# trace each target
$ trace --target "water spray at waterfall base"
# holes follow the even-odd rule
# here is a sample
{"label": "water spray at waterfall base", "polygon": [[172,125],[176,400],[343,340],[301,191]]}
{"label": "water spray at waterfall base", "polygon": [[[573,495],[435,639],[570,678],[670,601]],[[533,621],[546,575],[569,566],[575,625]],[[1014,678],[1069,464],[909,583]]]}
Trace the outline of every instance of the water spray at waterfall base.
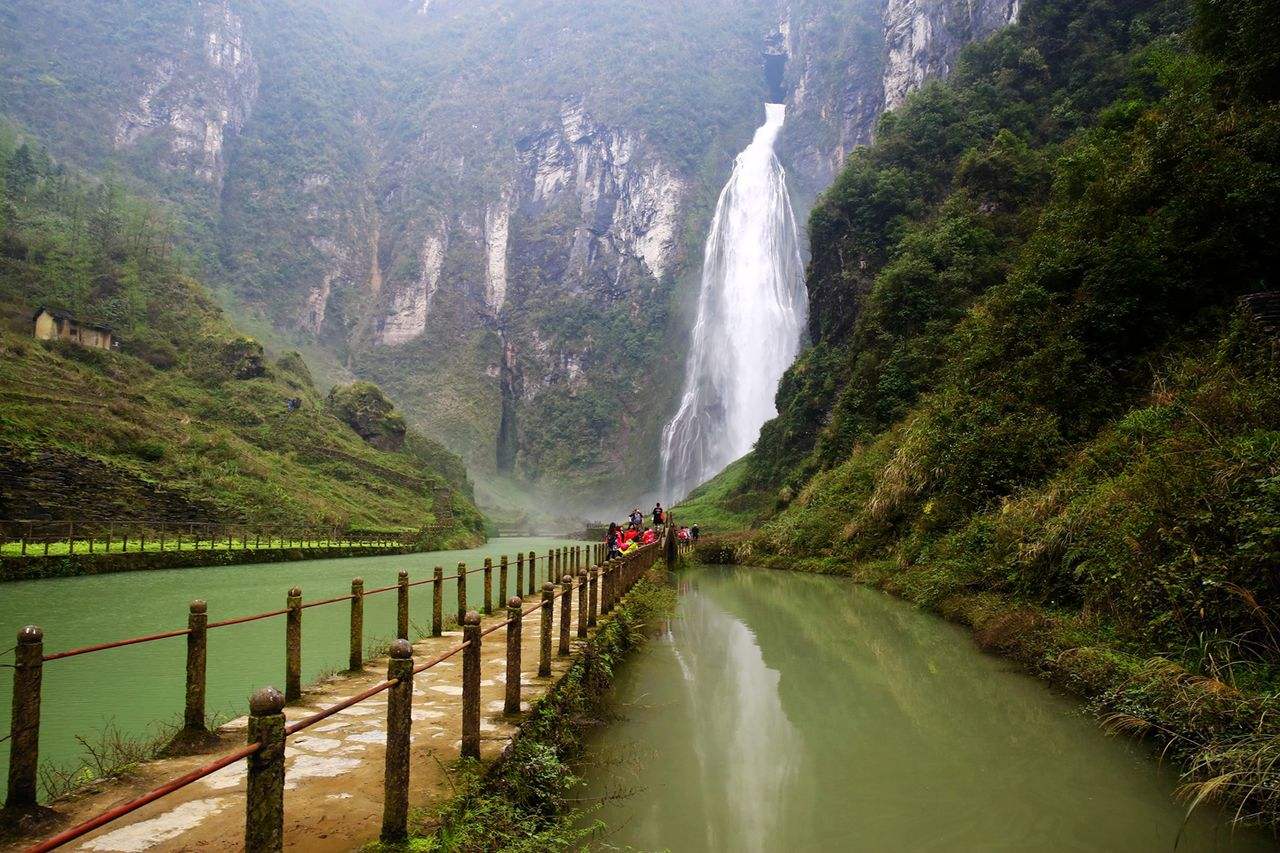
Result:
{"label": "water spray at waterfall base", "polygon": [[731,176],[720,195],[705,248],[700,293],[681,403],[662,434],[662,494],[679,499],[750,450],[763,424],[776,414],[774,399],[779,380],[798,352],[806,311],[798,236],[783,169],[773,149],[786,117],[784,104],[766,104],[766,119],[747,148],[738,155]]}

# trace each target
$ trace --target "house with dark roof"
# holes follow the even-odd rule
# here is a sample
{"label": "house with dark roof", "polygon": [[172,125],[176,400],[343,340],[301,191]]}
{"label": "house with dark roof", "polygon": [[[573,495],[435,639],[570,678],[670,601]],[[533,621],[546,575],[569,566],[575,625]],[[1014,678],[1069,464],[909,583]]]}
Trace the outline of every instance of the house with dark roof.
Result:
{"label": "house with dark roof", "polygon": [[113,333],[110,328],[102,325],[82,322],[65,313],[52,310],[42,306],[34,315],[34,337],[41,340],[63,340],[86,346],[110,350],[114,344]]}

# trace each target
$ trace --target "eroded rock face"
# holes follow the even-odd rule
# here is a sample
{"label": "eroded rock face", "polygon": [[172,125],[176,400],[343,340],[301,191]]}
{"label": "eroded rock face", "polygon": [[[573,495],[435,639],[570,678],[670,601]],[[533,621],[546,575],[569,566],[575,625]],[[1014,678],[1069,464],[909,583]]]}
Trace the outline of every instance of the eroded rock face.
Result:
{"label": "eroded rock face", "polygon": [[[790,69],[789,123],[810,128],[808,134],[784,136],[785,159],[798,175],[799,192],[807,201],[828,185],[854,148],[869,143],[880,115],[901,105],[908,95],[930,79],[948,74],[961,48],[1017,20],[1021,0],[886,0],[878,9],[847,0],[841,13],[833,17],[815,14],[811,4],[796,1],[788,4],[778,31],[784,34]],[[834,46],[850,56],[850,65],[834,75],[829,59]]]}
{"label": "eroded rock face", "polygon": [[243,20],[233,10],[229,0],[200,0],[185,36],[185,42],[176,53],[158,60],[149,68],[132,105],[122,112],[115,130],[114,143],[117,148],[132,148],[158,133],[167,139],[167,166],[187,172],[205,182],[219,187],[227,169],[224,150],[227,137],[240,131],[249,117],[258,94],[259,70],[252,51],[245,38]]}
{"label": "eroded rock face", "polygon": [[570,98],[561,105],[559,126],[551,126],[518,142],[520,169],[519,195],[521,212],[531,217],[566,203],[577,208],[576,222],[572,222],[568,271],[579,283],[590,278],[590,267],[595,264],[608,265],[622,258],[639,259],[649,275],[658,280],[671,268],[688,184],[661,160],[642,136],[594,122],[578,98]]}
{"label": "eroded rock face", "polygon": [[901,105],[909,94],[930,78],[947,74],[956,55],[964,45],[1016,20],[1021,0],[982,0],[962,2],[955,0],[887,0],[884,13],[886,55],[883,79],[885,109],[893,109]]}

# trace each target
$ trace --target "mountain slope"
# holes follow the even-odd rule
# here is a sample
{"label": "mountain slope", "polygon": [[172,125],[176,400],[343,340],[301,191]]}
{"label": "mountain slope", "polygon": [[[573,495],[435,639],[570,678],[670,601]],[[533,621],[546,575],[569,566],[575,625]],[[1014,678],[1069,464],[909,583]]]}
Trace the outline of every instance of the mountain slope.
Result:
{"label": "mountain slope", "polygon": [[715,0],[706,3],[594,4],[580,1],[212,0],[114,3],[18,0],[0,11],[0,49],[8,60],[0,91],[6,112],[65,156],[99,171],[112,164],[149,194],[177,201],[192,246],[227,305],[271,343],[304,349],[318,375],[368,377],[387,389],[411,421],[461,454],[476,472],[546,485],[569,481],[585,502],[610,490],[617,476],[652,484],[661,426],[674,410],[707,221],[734,154],[749,140],[766,98],[785,98],[791,117],[784,153],[801,210],[828,182],[849,150],[868,139],[878,113],[928,77],[949,72],[959,47],[1016,16],[1016,2],[941,0]]}
{"label": "mountain slope", "polygon": [[[259,343],[236,333],[188,270],[163,211],[123,192],[117,185],[87,179],[50,160],[43,150],[6,130],[0,136],[0,248],[0,306],[7,321],[0,333],[0,424],[4,425],[0,516],[30,518],[147,518],[198,521],[267,521],[292,525],[321,524],[377,529],[416,529],[440,523],[439,540],[463,542],[483,535],[461,462],[431,441],[405,431],[384,408],[361,413],[321,396],[296,352],[269,359]],[[31,338],[31,317],[41,305],[111,326],[122,348],[109,352],[66,343],[42,343]],[[363,440],[358,432],[374,419],[386,427],[379,439]]]}

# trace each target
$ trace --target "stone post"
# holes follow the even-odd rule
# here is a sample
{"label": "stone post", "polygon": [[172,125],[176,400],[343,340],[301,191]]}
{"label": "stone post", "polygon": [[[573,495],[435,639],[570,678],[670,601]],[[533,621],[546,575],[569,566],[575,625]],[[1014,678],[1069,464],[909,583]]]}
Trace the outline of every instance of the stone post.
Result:
{"label": "stone post", "polygon": [[43,658],[43,632],[38,626],[25,626],[17,632],[10,737],[10,750],[6,809],[32,810],[37,804],[37,780]]}
{"label": "stone post", "polygon": [[570,655],[570,633],[571,611],[572,577],[566,574],[561,579],[562,588],[561,597],[561,615],[558,653],[562,656]]}
{"label": "stone post", "polygon": [[536,553],[531,550],[528,554],[528,567],[527,571],[528,589],[530,596],[536,592]]}
{"label": "stone post", "polygon": [[187,642],[185,707],[184,714],[184,731],[202,733],[206,731],[205,713],[207,654],[207,629],[208,619],[206,601],[195,600],[190,603]]}
{"label": "stone post", "polygon": [[499,590],[498,601],[506,601],[508,597],[509,567],[507,555],[500,556],[499,585]]}
{"label": "stone post", "polygon": [[588,571],[583,567],[578,573],[578,597],[577,635],[579,639],[587,638],[588,614]]}
{"label": "stone post", "polygon": [[539,669],[537,674],[541,677],[548,677],[551,673],[551,656],[555,589],[552,583],[548,582],[543,585],[542,592]]}
{"label": "stone post", "polygon": [[301,654],[302,632],[302,594],[299,587],[294,587],[289,592],[287,598],[286,631],[286,675],[285,702],[297,702],[301,697]]}
{"label": "stone post", "polygon": [[[515,584],[516,586],[515,595],[523,598],[525,594],[524,571],[524,552],[518,552],[516,556],[515,573]],[[532,588],[528,591],[532,594]]]}
{"label": "stone post", "polygon": [[398,575],[397,592],[397,638],[408,639],[410,626],[409,609],[409,575],[407,571],[401,570]]}
{"label": "stone post", "polygon": [[411,721],[411,705],[413,690],[413,670],[412,647],[407,638],[398,638],[391,644],[387,678],[398,682],[388,690],[387,721],[384,774],[384,811],[380,838],[383,842],[392,843],[404,841],[407,837],[409,794]]}
{"label": "stone post", "polygon": [[559,576],[554,572],[554,550],[548,550],[546,561],[546,580],[555,584]]}
{"label": "stone post", "polygon": [[491,615],[493,611],[493,567],[491,558],[485,558],[484,563],[484,572],[483,576],[484,584],[484,594],[483,611],[484,615]]}
{"label": "stone post", "polygon": [[457,622],[460,629],[463,625],[467,611],[466,580],[466,566],[464,562],[459,562],[456,569],[457,581]]}
{"label": "stone post", "polygon": [[592,566],[589,572],[589,589],[588,622],[589,627],[596,627],[598,619],[598,590],[599,566]]}
{"label": "stone post", "polygon": [[283,836],[285,761],[285,718],[283,712],[286,699],[273,687],[267,687],[256,692],[250,699],[250,715],[248,727],[248,743],[261,743],[261,748],[247,758],[248,771],[245,814],[245,831],[244,848],[247,853],[266,853],[283,850]]}
{"label": "stone post", "polygon": [[510,715],[520,713],[521,679],[521,665],[522,599],[514,596],[507,601],[507,642],[505,694],[504,713]]}
{"label": "stone post", "polygon": [[463,680],[461,752],[463,758],[480,758],[480,691],[481,669],[481,642],[480,615],[474,611],[469,611],[465,617],[463,625],[464,642],[468,643],[463,653],[462,682]]}
{"label": "stone post", "polygon": [[442,635],[443,623],[443,568],[438,566],[434,570],[432,589],[433,593],[432,626],[432,637],[438,637]]}
{"label": "stone post", "polygon": [[348,670],[359,671],[363,666],[363,627],[364,593],[362,578],[354,578],[351,583],[350,619],[349,660]]}

